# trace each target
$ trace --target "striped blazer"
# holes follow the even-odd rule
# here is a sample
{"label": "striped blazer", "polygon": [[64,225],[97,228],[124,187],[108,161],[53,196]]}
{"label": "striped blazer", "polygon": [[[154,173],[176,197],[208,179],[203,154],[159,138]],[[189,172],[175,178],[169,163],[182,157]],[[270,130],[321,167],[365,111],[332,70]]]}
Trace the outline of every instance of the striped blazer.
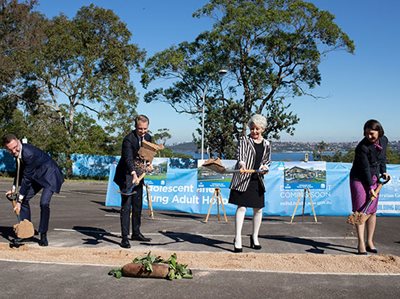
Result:
{"label": "striped blazer", "polygon": [[[256,153],[253,139],[247,136],[240,138],[239,144],[237,150],[237,161],[235,169],[240,169],[239,164],[242,160],[245,164],[245,169],[254,169],[255,159]],[[230,188],[231,189],[243,192],[247,190],[250,180],[252,174],[244,173],[234,173],[231,183]],[[263,142],[264,148],[263,157],[262,155],[261,165],[265,165],[269,167],[271,163],[271,146],[268,140],[264,139]],[[258,174],[263,187],[265,189],[263,178],[263,174]]]}

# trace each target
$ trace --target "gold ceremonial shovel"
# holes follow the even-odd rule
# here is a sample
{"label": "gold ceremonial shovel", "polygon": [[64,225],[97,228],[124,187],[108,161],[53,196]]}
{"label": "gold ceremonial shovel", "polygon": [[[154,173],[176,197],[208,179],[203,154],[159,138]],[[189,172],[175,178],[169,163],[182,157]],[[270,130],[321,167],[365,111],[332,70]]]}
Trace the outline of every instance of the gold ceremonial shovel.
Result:
{"label": "gold ceremonial shovel", "polygon": [[[18,223],[14,225],[13,224],[13,229],[18,239],[25,239],[30,238],[34,236],[34,229],[33,225],[28,219],[24,219],[22,222],[20,219],[19,212],[15,211],[17,217]],[[6,196],[9,201],[11,201],[13,209],[13,211],[17,203],[17,199],[18,195],[17,193],[13,193]]]}
{"label": "gold ceremonial shovel", "polygon": [[264,173],[269,172],[264,170],[246,169],[242,169],[228,170],[223,166],[221,161],[219,157],[215,159],[212,158],[205,161],[202,166],[221,174],[226,173],[238,173],[236,172],[245,173]]}

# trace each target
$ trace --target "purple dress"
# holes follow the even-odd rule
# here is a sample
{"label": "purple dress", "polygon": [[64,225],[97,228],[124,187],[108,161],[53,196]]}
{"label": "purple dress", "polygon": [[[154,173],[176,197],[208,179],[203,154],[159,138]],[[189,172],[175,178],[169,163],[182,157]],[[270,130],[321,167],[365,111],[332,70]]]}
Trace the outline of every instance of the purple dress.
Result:
{"label": "purple dress", "polygon": [[[350,179],[350,185],[352,204],[352,211],[354,212],[358,211],[359,212],[363,211],[368,202],[370,198],[369,191],[371,186],[365,186],[362,182],[358,180]],[[377,212],[377,208],[379,196],[375,199],[373,201],[366,212],[366,214],[373,214]],[[377,185],[377,180],[376,175],[372,177],[373,184],[373,188],[376,189]]]}

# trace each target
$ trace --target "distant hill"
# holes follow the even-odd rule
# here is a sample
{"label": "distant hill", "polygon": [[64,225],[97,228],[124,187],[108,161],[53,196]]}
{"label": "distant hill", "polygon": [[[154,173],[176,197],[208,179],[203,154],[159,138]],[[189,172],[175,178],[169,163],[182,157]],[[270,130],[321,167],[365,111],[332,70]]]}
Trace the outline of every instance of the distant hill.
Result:
{"label": "distant hill", "polygon": [[[319,142],[304,142],[272,141],[272,152],[303,152],[307,151],[311,152],[316,149],[316,147]],[[339,151],[346,152],[355,148],[359,141],[355,141],[351,142],[326,142],[326,146],[325,151],[330,152],[334,152]],[[176,152],[189,153],[199,153],[199,150],[194,142],[186,142],[178,144],[168,145],[167,147]],[[400,141],[391,141],[390,144],[392,149],[396,152],[400,152]]]}
{"label": "distant hill", "polygon": [[168,145],[165,147],[167,147],[174,151],[178,152],[183,151],[188,152],[186,151],[195,152],[197,151],[197,147],[195,143],[191,142],[184,142],[186,143],[181,143],[172,145]]}

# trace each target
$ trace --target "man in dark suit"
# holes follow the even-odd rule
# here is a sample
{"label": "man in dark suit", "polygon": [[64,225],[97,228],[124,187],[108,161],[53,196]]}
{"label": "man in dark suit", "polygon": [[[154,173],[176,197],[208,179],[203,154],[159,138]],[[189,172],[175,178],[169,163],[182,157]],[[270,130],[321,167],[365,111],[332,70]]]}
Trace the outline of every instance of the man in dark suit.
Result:
{"label": "man in dark suit", "polygon": [[130,225],[130,215],[132,207],[132,240],[148,242],[152,239],[146,237],[140,232],[142,205],[144,178],[137,182],[137,178],[143,171],[151,171],[152,166],[145,161],[141,160],[138,154],[143,139],[151,143],[151,137],[148,133],[149,120],[147,116],[143,115],[138,115],[135,119],[135,130],[131,131],[123,140],[122,146],[121,157],[117,166],[114,181],[119,187],[121,191],[121,206],[120,215],[122,240],[120,246],[124,248],[130,248],[129,238],[128,240]]}
{"label": "man in dark suit", "polygon": [[42,190],[40,202],[40,221],[38,231],[40,235],[39,246],[48,246],[47,233],[49,224],[50,212],[50,204],[51,198],[54,192],[59,193],[64,179],[60,169],[56,163],[44,152],[40,149],[30,144],[22,144],[20,140],[13,134],[7,134],[3,136],[3,146],[16,158],[17,164],[17,173],[19,177],[15,176],[13,188],[5,194],[8,195],[17,192],[16,186],[20,185],[19,194],[15,208],[15,212],[19,212],[21,222],[25,219],[31,220],[31,214],[29,201],[40,191]]}

